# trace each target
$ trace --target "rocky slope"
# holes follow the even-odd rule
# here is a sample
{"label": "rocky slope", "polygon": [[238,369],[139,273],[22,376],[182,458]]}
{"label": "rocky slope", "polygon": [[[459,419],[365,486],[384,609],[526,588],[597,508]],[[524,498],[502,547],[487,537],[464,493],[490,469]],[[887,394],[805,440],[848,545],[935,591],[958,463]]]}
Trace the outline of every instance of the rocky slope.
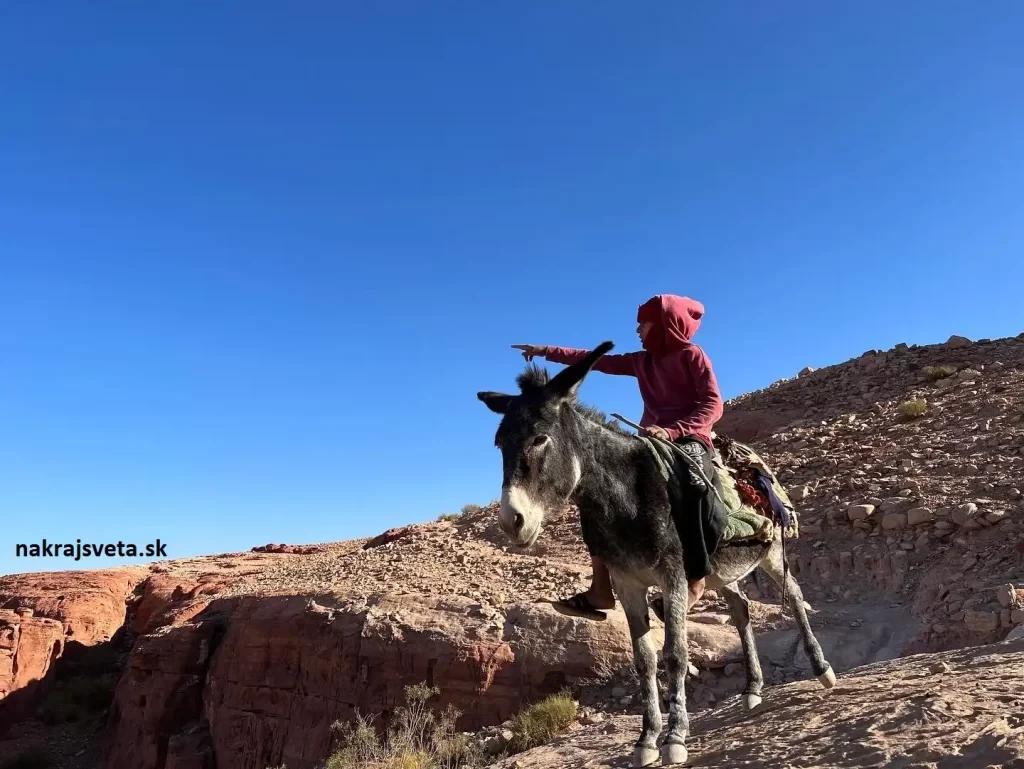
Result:
{"label": "rocky slope", "polygon": [[[491,506],[450,520],[395,529],[372,539],[307,546],[271,545],[240,553],[159,563],[143,568],[0,578],[0,754],[39,736],[39,722],[23,719],[62,684],[58,662],[71,646],[115,647],[118,680],[109,715],[81,742],[54,751],[62,766],[146,769],[224,767],[312,769],[326,756],[332,722],[358,710],[387,716],[402,700],[404,686],[427,680],[464,713],[459,726],[470,730],[501,723],[526,703],[566,686],[577,692],[590,715],[636,713],[629,638],[620,612],[603,624],[567,619],[544,602],[584,585],[590,569],[574,515],[568,510],[528,553],[507,548]],[[813,607],[812,624],[837,672],[919,651],[937,651],[998,640],[1024,621],[1024,514],[1019,491],[1024,463],[1024,338],[872,352],[839,366],[813,371],[729,403],[719,430],[753,442],[791,490],[801,509],[802,537],[790,543],[791,564]],[[718,708],[742,687],[738,637],[726,618],[723,602],[710,592],[692,617],[691,650],[695,668],[690,701],[696,710]],[[780,684],[810,677],[789,617],[778,609],[775,590],[762,582],[747,584],[767,681]],[[915,398],[925,401],[923,414],[909,420],[900,407]]]}
{"label": "rocky slope", "polygon": [[[835,689],[825,692],[813,681],[801,681],[767,689],[763,704],[755,712],[746,712],[737,700],[692,718],[688,766],[724,769],[773,767],[819,769],[1021,769],[1024,765],[1024,689],[1020,686],[1024,665],[1024,639],[936,654],[924,654],[858,668],[841,676]],[[618,716],[583,725],[547,745],[494,764],[502,769],[564,769],[568,767],[626,767],[640,728],[640,716]]]}
{"label": "rocky slope", "polygon": [[[850,574],[866,577],[893,598],[910,606],[921,627],[912,649],[942,649],[996,638],[1024,620],[1013,586],[1019,587],[1024,559],[1024,348],[1024,338],[975,343],[954,336],[946,345],[868,353],[846,364],[812,372],[736,400],[718,428],[747,436],[762,415],[768,415],[777,429],[757,442],[801,504],[804,540],[795,560],[797,574],[810,574],[825,599],[846,602],[856,599],[859,585],[847,579]],[[922,404],[924,415],[907,419],[900,410],[909,400]],[[779,414],[801,415],[780,425]]]}

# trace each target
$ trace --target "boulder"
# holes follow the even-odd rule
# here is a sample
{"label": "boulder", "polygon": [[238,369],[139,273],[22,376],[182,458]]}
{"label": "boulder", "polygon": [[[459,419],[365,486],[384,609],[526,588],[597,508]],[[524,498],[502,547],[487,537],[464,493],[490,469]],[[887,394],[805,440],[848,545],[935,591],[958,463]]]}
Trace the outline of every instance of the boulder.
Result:
{"label": "boulder", "polygon": [[959,526],[963,527],[977,515],[978,509],[977,505],[973,503],[966,503],[959,506],[952,511],[951,520]]}
{"label": "boulder", "polygon": [[867,520],[875,513],[875,506],[870,504],[860,504],[858,505],[851,505],[847,510],[847,515],[850,522]]}
{"label": "boulder", "polygon": [[965,625],[969,631],[979,633],[989,633],[999,628],[999,614],[990,612],[969,610],[964,612],[964,621]]}
{"label": "boulder", "polygon": [[917,526],[929,523],[934,519],[934,515],[930,509],[925,507],[911,508],[907,513],[907,522],[909,526]]}
{"label": "boulder", "polygon": [[884,515],[882,522],[882,528],[886,530],[901,530],[906,528],[908,518],[906,514],[902,513],[891,512]]}
{"label": "boulder", "polygon": [[409,536],[413,533],[415,527],[409,526],[403,526],[390,529],[364,543],[363,549],[366,550],[384,546],[391,543]]}
{"label": "boulder", "polygon": [[1024,605],[1024,590],[1016,590],[1012,584],[1006,584],[999,587],[996,592],[997,599],[1000,605],[1005,608],[1018,608]]}

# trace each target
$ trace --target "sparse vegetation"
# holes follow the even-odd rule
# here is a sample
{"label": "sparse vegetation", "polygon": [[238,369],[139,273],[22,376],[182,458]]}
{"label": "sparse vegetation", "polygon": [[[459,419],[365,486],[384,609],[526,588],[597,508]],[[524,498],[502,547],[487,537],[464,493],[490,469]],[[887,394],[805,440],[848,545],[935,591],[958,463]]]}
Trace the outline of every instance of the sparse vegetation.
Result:
{"label": "sparse vegetation", "polygon": [[926,401],[921,399],[902,402],[899,407],[900,414],[906,419],[916,419],[924,416],[927,412],[928,406]]}
{"label": "sparse vegetation", "polygon": [[546,743],[559,734],[563,733],[576,721],[578,714],[578,704],[569,692],[561,692],[531,706],[518,714],[513,723],[514,736],[510,746],[512,751],[521,752]]}
{"label": "sparse vegetation", "polygon": [[355,723],[334,724],[332,729],[339,734],[342,747],[328,759],[325,769],[457,769],[469,769],[483,764],[481,752],[469,736],[457,732],[454,726],[461,713],[450,705],[438,714],[429,707],[429,701],[440,693],[437,688],[420,685],[406,687],[406,704],[396,709],[391,727],[382,739],[369,720],[357,713]]}
{"label": "sparse vegetation", "polygon": [[[439,689],[420,684],[405,688],[406,704],[396,709],[390,727],[384,736],[379,735],[371,720],[357,712],[354,722],[333,724],[332,729],[340,746],[328,759],[323,769],[459,769],[474,769],[489,763],[478,743],[469,735],[457,732],[455,726],[460,713],[451,705],[436,713],[427,703],[440,693]],[[561,692],[525,709],[515,717],[512,728],[513,736],[506,749],[506,754],[519,753],[543,744],[569,728],[578,718],[578,705],[569,692]]]}
{"label": "sparse vegetation", "polygon": [[106,710],[112,701],[117,682],[117,676],[111,672],[98,675],[82,675],[58,681],[39,707],[38,714],[39,719],[48,724],[58,724],[86,720]]}
{"label": "sparse vegetation", "polygon": [[459,514],[449,513],[441,514],[437,519],[438,522],[455,521],[459,520],[460,516]]}
{"label": "sparse vegetation", "polygon": [[0,760],[0,769],[50,769],[52,763],[45,751],[41,746],[32,746],[9,758]]}
{"label": "sparse vegetation", "polygon": [[946,365],[940,366],[926,366],[921,369],[921,373],[928,378],[934,380],[938,380],[946,378],[955,374],[957,370],[954,366]]}
{"label": "sparse vegetation", "polygon": [[464,506],[461,511],[464,514],[470,514],[478,512],[482,510],[482,506],[475,504],[470,503]]}

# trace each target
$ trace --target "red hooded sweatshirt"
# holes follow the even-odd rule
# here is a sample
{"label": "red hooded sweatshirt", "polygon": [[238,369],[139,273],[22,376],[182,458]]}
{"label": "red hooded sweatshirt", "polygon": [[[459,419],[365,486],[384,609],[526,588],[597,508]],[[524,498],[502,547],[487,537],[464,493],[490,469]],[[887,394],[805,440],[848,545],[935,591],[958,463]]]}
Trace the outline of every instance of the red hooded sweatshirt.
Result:
{"label": "red hooded sweatshirt", "polygon": [[[636,376],[645,409],[639,424],[644,427],[657,426],[665,430],[673,441],[688,435],[696,436],[710,448],[712,427],[724,413],[722,399],[710,361],[702,349],[691,342],[701,323],[705,308],[700,302],[686,297],[660,294],[639,307],[637,323],[650,322],[654,324],[643,343],[644,351],[602,356],[593,369],[607,374]],[[547,347],[544,357],[549,361],[565,364],[572,364],[583,358],[590,351],[570,348]]]}

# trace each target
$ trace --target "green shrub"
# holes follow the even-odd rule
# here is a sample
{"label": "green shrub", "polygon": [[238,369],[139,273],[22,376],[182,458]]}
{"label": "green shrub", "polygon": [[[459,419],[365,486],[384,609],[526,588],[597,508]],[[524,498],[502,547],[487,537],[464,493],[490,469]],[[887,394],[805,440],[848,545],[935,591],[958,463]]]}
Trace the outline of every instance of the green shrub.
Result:
{"label": "green shrub", "polygon": [[576,721],[578,714],[578,705],[569,692],[561,692],[533,705],[518,714],[513,721],[513,739],[510,746],[514,752],[521,752],[546,743],[559,734],[563,733]]}
{"label": "green shrub", "polygon": [[928,406],[926,401],[919,399],[902,402],[899,407],[900,414],[906,419],[916,419],[924,416],[927,411]]}
{"label": "green shrub", "polygon": [[955,367],[947,365],[941,366],[926,366],[921,369],[921,373],[928,378],[934,380],[944,379],[955,374],[957,370]]}
{"label": "green shrub", "polygon": [[479,512],[483,509],[480,505],[474,504],[467,504],[462,508],[461,512],[464,514],[470,514]]}
{"label": "green shrub", "polygon": [[460,516],[457,514],[449,513],[440,515],[437,520],[438,522],[455,521],[459,520]]}

